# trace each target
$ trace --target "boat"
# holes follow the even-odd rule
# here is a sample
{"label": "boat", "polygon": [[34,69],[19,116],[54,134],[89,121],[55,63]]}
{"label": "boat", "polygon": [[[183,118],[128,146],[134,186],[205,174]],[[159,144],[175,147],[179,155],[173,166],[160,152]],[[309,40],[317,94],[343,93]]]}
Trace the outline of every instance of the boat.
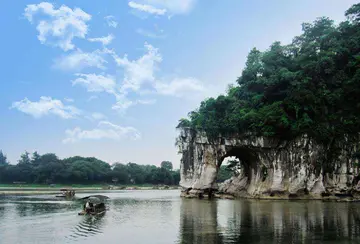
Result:
{"label": "boat", "polygon": [[[94,216],[101,215],[105,213],[107,209],[106,208],[105,201],[110,198],[109,197],[102,195],[90,195],[79,199],[85,201],[84,206],[83,204],[83,209],[82,211],[77,214],[79,215],[90,215]],[[86,208],[86,204],[90,205],[88,206],[90,207]]]}
{"label": "boat", "polygon": [[75,190],[70,189],[66,188],[62,188],[64,189],[60,189],[60,195],[56,195],[56,197],[69,198],[74,197],[75,195]]}

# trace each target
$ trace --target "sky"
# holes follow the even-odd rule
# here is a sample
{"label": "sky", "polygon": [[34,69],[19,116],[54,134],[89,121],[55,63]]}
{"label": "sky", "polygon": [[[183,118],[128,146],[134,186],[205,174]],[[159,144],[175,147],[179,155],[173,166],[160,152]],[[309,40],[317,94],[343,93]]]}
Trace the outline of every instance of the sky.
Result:
{"label": "sky", "polygon": [[0,61],[2,77],[0,83],[0,132],[0,148],[7,156],[11,163],[15,164],[23,152],[55,153],[61,158],[73,156],[96,157],[109,163],[117,162],[160,165],[161,161],[168,160],[173,162],[174,168],[179,168],[181,155],[177,153],[175,142],[178,132],[175,128],[180,118],[186,117],[187,113],[197,108],[202,100],[225,93],[228,84],[234,83],[241,74],[248,52],[254,47],[264,51],[275,41],[280,41],[284,44],[291,42],[292,38],[301,33],[301,23],[314,21],[317,17],[326,16],[338,22],[344,20],[344,12],[358,0],[307,0],[299,1],[277,0],[133,0],[107,0],[99,1],[77,0],[57,0],[49,2],[18,0],[6,2],[0,10],[0,27],[3,33],[0,39]]}

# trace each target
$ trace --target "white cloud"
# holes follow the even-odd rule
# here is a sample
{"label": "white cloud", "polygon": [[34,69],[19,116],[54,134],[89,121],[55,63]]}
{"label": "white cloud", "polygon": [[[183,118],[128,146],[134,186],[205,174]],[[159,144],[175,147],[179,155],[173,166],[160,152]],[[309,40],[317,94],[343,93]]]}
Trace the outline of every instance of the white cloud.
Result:
{"label": "white cloud", "polygon": [[90,92],[106,92],[112,94],[116,94],[116,83],[115,78],[109,75],[84,74],[75,74],[78,78],[72,81],[73,86],[78,84],[83,86]]}
{"label": "white cloud", "polygon": [[22,112],[30,115],[36,118],[39,118],[43,116],[51,114],[56,115],[64,119],[68,119],[73,118],[80,114],[82,112],[73,106],[66,106],[59,100],[53,99],[49,97],[42,96],[38,102],[32,102],[27,98],[17,102],[14,102],[11,107],[17,109]]}
{"label": "white cloud", "polygon": [[91,117],[96,120],[101,120],[106,119],[106,116],[101,113],[95,112],[91,114]]}
{"label": "white cloud", "polygon": [[108,35],[103,37],[93,38],[88,38],[88,41],[93,42],[99,42],[103,44],[104,46],[108,45],[112,42],[115,37],[111,34]]}
{"label": "white cloud", "polygon": [[[137,0],[137,5],[139,5],[139,11],[141,8],[140,6],[147,6],[147,8],[161,10],[159,15],[163,15],[166,13],[168,14],[169,18],[173,15],[186,14],[190,12],[196,4],[197,0]],[[151,12],[143,10],[141,11],[147,12],[151,14]],[[130,5],[131,1],[130,3],[129,1],[129,7]],[[152,14],[156,14],[157,10],[156,12]],[[141,7],[144,8],[146,7]]]}
{"label": "white cloud", "polygon": [[90,96],[87,100],[87,101],[91,101],[96,99],[99,97],[97,96],[94,95]]}
{"label": "white cloud", "polygon": [[148,100],[137,100],[137,104],[153,104],[157,101],[155,99],[152,99]]}
{"label": "white cloud", "polygon": [[88,92],[104,92],[114,95],[116,102],[111,108],[122,114],[126,113],[126,110],[133,106],[143,104],[141,105],[154,104],[156,100],[129,99],[127,95],[131,92],[140,95],[144,95],[147,93],[184,97],[192,92],[203,92],[204,88],[200,82],[194,78],[185,78],[177,77],[170,79],[158,79],[155,74],[158,69],[158,65],[162,62],[162,57],[158,50],[158,49],[147,43],[144,44],[146,52],[139,59],[129,60],[126,54],[122,57],[119,57],[114,51],[105,48],[103,52],[111,55],[119,67],[122,68],[123,74],[123,79],[117,79],[113,76],[105,74],[92,74],[77,73],[75,78],[72,82],[73,85],[80,85],[86,88]]}
{"label": "white cloud", "polygon": [[112,50],[107,50],[108,53],[112,55],[118,66],[122,67],[124,70],[124,77],[122,83],[118,82],[116,89],[117,91],[115,95],[117,102],[111,108],[121,112],[122,112],[135,105],[142,104],[151,104],[155,102],[151,100],[151,102],[145,102],[141,100],[130,100],[125,96],[131,91],[140,95],[151,94],[156,94],[180,97],[193,96],[194,92],[201,93],[206,90],[201,82],[195,78],[190,77],[184,78],[175,76],[175,78],[158,78],[155,74],[158,69],[158,65],[162,62],[162,57],[157,48],[155,48],[151,45],[146,43],[144,45],[147,52],[139,58],[134,60],[128,60],[127,55],[121,58]]}
{"label": "white cloud", "polygon": [[204,86],[202,85],[200,81],[194,78],[190,77],[191,78],[176,78],[172,80],[169,83],[161,82],[156,81],[155,86],[156,91],[160,94],[167,95],[171,95],[175,96],[180,97],[184,96],[191,92],[201,92],[205,90]]}
{"label": "white cloud", "polygon": [[162,62],[162,58],[156,47],[155,49],[152,45],[145,43],[145,48],[148,52],[136,60],[129,61],[126,54],[123,58],[118,57],[113,51],[112,55],[115,60],[117,65],[124,68],[124,80],[120,91],[124,94],[128,90],[138,91],[144,83],[152,83],[155,79],[154,74],[157,67],[157,64]]}
{"label": "white cloud", "polygon": [[125,95],[120,95],[116,97],[116,102],[112,107],[113,110],[116,110],[122,114],[124,114],[127,109],[134,105],[134,102],[128,99],[127,99]]}
{"label": "white cloud", "polygon": [[104,63],[105,64],[108,62],[103,58],[104,53],[100,50],[96,50],[90,53],[84,52],[79,49],[67,55],[65,55],[61,57],[54,60],[53,68],[54,66],[54,68],[66,71],[79,71],[85,68],[89,67],[93,67],[101,69],[105,69]]}
{"label": "white cloud", "polygon": [[92,112],[94,113],[91,113],[85,116],[85,118],[91,121],[105,120],[108,117],[104,115],[104,114],[96,112]]}
{"label": "white cloud", "polygon": [[103,18],[106,20],[106,21],[109,27],[117,28],[118,24],[118,23],[119,22],[115,21],[115,17],[110,15]]}
{"label": "white cloud", "polygon": [[[138,104],[151,104],[155,103],[155,100],[138,100],[132,101],[127,98],[125,92],[121,92],[121,88],[119,84],[116,83],[116,80],[114,76],[104,74],[100,75],[94,74],[75,74],[78,78],[72,81],[73,86],[80,85],[86,88],[88,92],[105,92],[114,95],[116,102],[112,107],[112,109],[116,110],[123,114],[124,114],[127,109]],[[96,99],[94,97],[88,100]]]}
{"label": "white cloud", "polygon": [[71,103],[75,102],[74,101],[74,99],[70,98],[64,98],[64,101]]}
{"label": "white cloud", "polygon": [[150,105],[155,103],[156,101],[155,99],[147,100],[138,100],[132,101],[126,98],[126,96],[122,95],[121,96],[117,96],[117,100],[116,104],[113,105],[112,108],[122,114],[125,114],[126,110],[133,106],[140,104],[145,105]]}
{"label": "white cloud", "polygon": [[145,4],[141,4],[131,1],[128,4],[130,7],[136,10],[144,12],[151,14],[158,15],[164,15],[166,13],[166,9],[162,9],[156,8],[150,5]]}
{"label": "white cloud", "polygon": [[107,121],[100,121],[97,127],[91,130],[82,130],[81,128],[77,127],[72,130],[66,130],[66,137],[63,141],[63,143],[74,143],[81,140],[85,140],[89,139],[93,140],[106,139],[119,140],[127,138],[128,139],[137,140],[141,138],[141,135],[139,131],[133,127],[125,127],[113,124]]}
{"label": "white cloud", "polygon": [[[42,44],[48,44],[59,47],[65,51],[71,50],[75,47],[72,41],[74,37],[85,38],[88,31],[88,25],[85,23],[91,20],[91,16],[79,8],[72,9],[65,5],[63,5],[57,9],[54,8],[53,4],[46,2],[42,2],[39,4],[31,4],[26,7],[24,11],[24,15],[30,23],[37,22],[37,29],[39,33],[38,38]],[[42,17],[37,20],[39,21],[34,21],[34,16],[40,13]]]}
{"label": "white cloud", "polygon": [[165,38],[166,36],[162,34],[158,34],[154,32],[146,30],[139,28],[136,31],[137,33],[146,37],[152,38],[154,39]]}

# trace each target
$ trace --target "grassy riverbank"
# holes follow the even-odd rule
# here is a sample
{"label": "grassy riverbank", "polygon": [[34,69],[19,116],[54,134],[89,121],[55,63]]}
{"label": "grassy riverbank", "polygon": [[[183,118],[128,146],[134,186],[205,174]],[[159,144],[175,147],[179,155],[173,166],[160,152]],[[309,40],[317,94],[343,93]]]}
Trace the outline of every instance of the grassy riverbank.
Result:
{"label": "grassy riverbank", "polygon": [[55,194],[59,193],[60,189],[65,188],[74,190],[78,193],[83,193],[100,191],[122,190],[157,190],[178,189],[178,186],[169,186],[147,185],[108,185],[104,184],[104,185],[99,184],[93,185],[88,185],[70,184],[64,185],[60,184],[52,185],[30,184],[0,184],[0,195],[26,195],[49,194]]}

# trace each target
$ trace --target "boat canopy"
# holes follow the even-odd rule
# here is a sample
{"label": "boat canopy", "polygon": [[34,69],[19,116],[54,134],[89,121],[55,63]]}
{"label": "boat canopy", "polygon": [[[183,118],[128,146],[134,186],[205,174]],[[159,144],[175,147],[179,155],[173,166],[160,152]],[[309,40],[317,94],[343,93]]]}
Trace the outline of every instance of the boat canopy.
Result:
{"label": "boat canopy", "polygon": [[85,200],[91,203],[96,203],[94,204],[102,203],[106,200],[110,198],[109,197],[102,195],[91,195],[89,196],[84,197],[79,199],[81,200]]}

